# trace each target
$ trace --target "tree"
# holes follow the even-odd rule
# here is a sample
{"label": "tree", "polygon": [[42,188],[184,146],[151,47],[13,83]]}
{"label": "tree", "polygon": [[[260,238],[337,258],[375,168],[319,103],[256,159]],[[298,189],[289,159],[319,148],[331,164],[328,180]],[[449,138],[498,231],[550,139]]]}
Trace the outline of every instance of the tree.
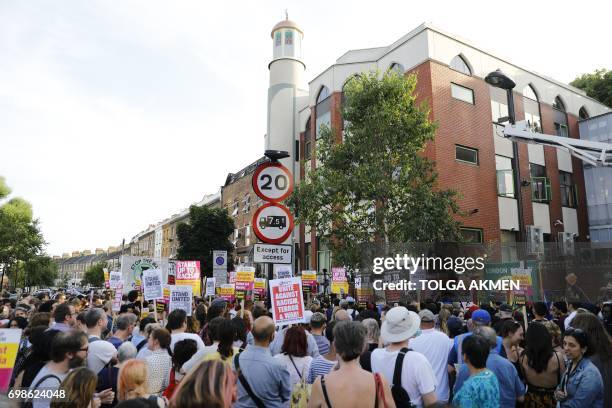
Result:
{"label": "tree", "polygon": [[307,178],[298,185],[288,203],[297,216],[297,222],[315,227],[318,236],[327,237],[337,265],[358,266],[363,243],[383,244],[386,248],[392,242],[432,242],[458,239],[458,223],[451,215],[458,212],[454,191],[437,189],[434,163],[425,156],[424,149],[427,142],[433,140],[436,127],[428,118],[429,111],[424,105],[417,106],[415,93],[416,77],[412,75],[406,77],[388,71],[382,77],[376,72],[352,78],[345,86],[345,100],[342,113],[345,123],[343,143],[334,143],[339,139],[338,130],[322,126],[316,146],[317,168],[309,172]]}
{"label": "tree", "polygon": [[58,276],[58,267],[51,257],[43,255],[37,255],[26,261],[24,266],[25,272],[25,286],[29,287],[34,286],[53,286]]}
{"label": "tree", "polygon": [[106,266],[105,262],[98,262],[87,269],[84,274],[81,284],[86,285],[88,284],[94,287],[102,287],[105,281],[104,278],[104,272],[103,270]]}
{"label": "tree", "polygon": [[[177,258],[181,260],[199,260],[202,270],[206,276],[212,276],[212,250],[218,250],[233,251],[234,247],[228,237],[234,232],[234,223],[227,213],[226,209],[218,208],[209,208],[206,206],[199,206],[191,205],[189,212],[189,222],[179,224],[177,228],[177,236],[179,240],[179,245],[177,253]],[[228,257],[228,262],[231,258],[232,257]]]}
{"label": "tree", "polygon": [[589,97],[591,97],[595,99],[609,107],[612,107],[612,71],[604,69],[597,69],[594,73],[586,74],[582,74],[569,84],[585,91]]}

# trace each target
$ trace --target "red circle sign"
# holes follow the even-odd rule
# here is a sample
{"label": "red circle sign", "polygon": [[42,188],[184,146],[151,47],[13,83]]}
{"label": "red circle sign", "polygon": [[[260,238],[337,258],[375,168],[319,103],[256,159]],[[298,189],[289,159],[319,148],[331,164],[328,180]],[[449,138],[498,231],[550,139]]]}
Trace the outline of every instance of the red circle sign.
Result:
{"label": "red circle sign", "polygon": [[294,227],[294,222],[293,217],[289,209],[284,205],[277,203],[266,203],[255,212],[252,221],[253,230],[256,236],[263,242],[273,244],[278,244],[284,242],[290,235]]}
{"label": "red circle sign", "polygon": [[279,163],[268,162],[258,166],[254,173],[252,179],[252,187],[257,196],[269,202],[281,202],[290,196],[294,188],[294,182],[292,174],[286,167]]}

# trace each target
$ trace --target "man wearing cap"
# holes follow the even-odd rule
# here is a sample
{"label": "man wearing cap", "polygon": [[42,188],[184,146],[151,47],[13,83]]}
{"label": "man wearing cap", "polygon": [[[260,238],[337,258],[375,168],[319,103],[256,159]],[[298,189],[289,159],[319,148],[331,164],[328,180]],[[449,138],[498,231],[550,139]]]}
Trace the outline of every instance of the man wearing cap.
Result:
{"label": "man wearing cap", "polygon": [[[436,389],[437,381],[431,364],[423,354],[408,349],[408,342],[418,331],[420,324],[420,319],[418,315],[402,306],[391,308],[387,313],[381,329],[382,340],[389,344],[386,348],[374,350],[371,355],[371,362],[372,372],[382,374],[392,385],[394,377],[399,377],[401,381],[401,386],[407,393],[412,404],[418,407],[429,406],[437,403]],[[398,358],[403,360],[396,375],[396,362]]]}
{"label": "man wearing cap", "polygon": [[452,347],[452,342],[446,334],[435,329],[435,316],[432,311],[426,309],[419,311],[421,334],[417,337],[411,339],[409,345],[411,349],[424,355],[432,366],[437,380],[436,395],[439,402],[447,403],[449,399],[449,389],[447,365],[448,355]]}
{"label": "man wearing cap", "polygon": [[[478,309],[471,314],[471,318],[468,324],[470,331],[455,337],[451,351],[449,353],[448,360],[449,370],[455,369],[455,364],[463,364],[463,360],[461,346],[462,341],[467,337],[473,335],[472,331],[475,327],[482,326],[490,326],[491,322],[491,316],[486,310]],[[502,338],[497,335],[497,345],[495,349],[497,353],[501,353],[502,343]]]}

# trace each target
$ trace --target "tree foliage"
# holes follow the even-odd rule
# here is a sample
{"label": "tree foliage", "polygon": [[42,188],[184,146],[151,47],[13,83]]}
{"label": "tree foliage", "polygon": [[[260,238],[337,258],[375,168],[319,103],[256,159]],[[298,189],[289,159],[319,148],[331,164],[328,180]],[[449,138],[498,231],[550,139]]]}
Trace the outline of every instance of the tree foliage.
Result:
{"label": "tree foliage", "polygon": [[[189,222],[185,223],[179,224],[177,228],[177,236],[179,240],[179,247],[177,253],[177,258],[181,260],[199,260],[203,272],[208,276],[212,276],[212,250],[223,250],[231,252],[234,248],[229,239],[230,234],[234,232],[234,223],[227,213],[226,209],[218,208],[210,208],[206,206],[199,206],[191,205],[189,213]],[[228,256],[228,262],[232,259]]]}
{"label": "tree foliage", "polygon": [[591,97],[595,99],[609,107],[612,107],[612,71],[604,69],[597,69],[594,73],[582,74],[569,84],[585,91],[589,97]]}
{"label": "tree foliage", "polygon": [[43,286],[48,287],[53,285],[58,276],[58,267],[51,257],[43,255],[37,255],[26,261],[24,265],[25,273],[26,286],[30,287],[33,286]]}
{"label": "tree foliage", "polygon": [[94,287],[100,287],[104,285],[104,272],[103,270],[106,266],[105,262],[99,262],[94,264],[87,269],[84,274],[81,284],[86,285],[88,284]]}
{"label": "tree foliage", "polygon": [[382,77],[376,72],[352,78],[346,85],[343,112],[345,126],[343,143],[336,143],[338,130],[322,126],[315,150],[318,164],[297,187],[288,202],[297,216],[297,222],[315,227],[318,236],[328,237],[337,265],[358,266],[363,243],[400,242],[432,242],[458,239],[458,223],[451,215],[458,212],[454,191],[437,189],[434,162],[424,156],[426,142],[433,140],[436,127],[428,118],[428,108],[417,104],[415,95],[416,77],[412,75],[406,77],[387,71]]}

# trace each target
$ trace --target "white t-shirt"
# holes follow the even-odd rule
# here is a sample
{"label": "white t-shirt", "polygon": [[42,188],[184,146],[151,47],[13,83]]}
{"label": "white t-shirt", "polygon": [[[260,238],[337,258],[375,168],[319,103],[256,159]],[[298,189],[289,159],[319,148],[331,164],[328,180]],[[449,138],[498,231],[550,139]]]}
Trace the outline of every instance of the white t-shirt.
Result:
{"label": "white t-shirt", "polygon": [[453,345],[452,341],[445,333],[433,329],[428,329],[422,330],[421,335],[410,340],[409,344],[409,348],[424,355],[431,365],[437,378],[438,387],[436,389],[436,394],[439,401],[448,402],[449,396],[449,390],[447,366],[448,356]]}
{"label": "white t-shirt", "polygon": [[185,374],[189,372],[193,368],[198,365],[202,360],[203,362],[204,357],[217,351],[219,342],[213,342],[212,346],[205,346],[197,351],[191,358],[182,365],[181,370]]}
{"label": "white t-shirt", "polygon": [[103,340],[99,340],[91,341],[96,338],[90,336],[88,353],[87,356],[87,367],[96,374],[98,374],[104,366],[108,364],[111,360],[117,354],[117,350],[114,345],[107,341]]}
{"label": "white t-shirt", "polygon": [[300,374],[304,379],[306,383],[309,372],[310,366],[313,359],[311,356],[299,357],[292,356],[293,364],[288,355],[282,353],[274,356],[274,358],[280,360],[286,367],[290,374],[291,387],[301,381]]}
{"label": "white t-shirt", "polygon": [[[421,395],[435,391],[437,381],[431,365],[425,357],[421,353],[414,351],[408,351],[404,358],[401,377],[401,382],[402,386],[407,392],[413,405],[419,407],[423,406]],[[375,349],[371,355],[371,360],[372,372],[377,373],[381,373],[391,385],[392,383],[395,363],[399,350],[390,352],[385,349]]]}
{"label": "white t-shirt", "polygon": [[197,349],[199,350],[205,347],[205,346],[202,340],[199,335],[192,333],[172,333],[171,336],[171,341],[170,348],[173,352],[174,348],[174,345],[178,342],[187,339],[191,339],[196,341],[197,345]]}

